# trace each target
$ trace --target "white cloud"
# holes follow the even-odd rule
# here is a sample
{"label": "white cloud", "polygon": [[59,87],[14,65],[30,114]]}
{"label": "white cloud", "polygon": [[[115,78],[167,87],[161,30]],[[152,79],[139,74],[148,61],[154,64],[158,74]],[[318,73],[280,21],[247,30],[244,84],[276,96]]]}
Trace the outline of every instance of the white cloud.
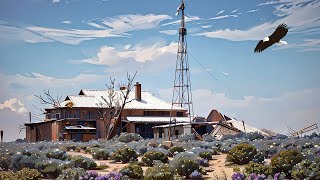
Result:
{"label": "white cloud", "polygon": [[17,40],[22,40],[26,42],[32,43],[49,42],[53,42],[52,40],[41,36],[30,31],[19,27],[15,27],[3,24],[2,26],[0,23],[0,39],[10,40],[19,41]]}
{"label": "white cloud", "polygon": [[320,27],[320,23],[318,15],[318,12],[320,12],[320,1],[310,0],[283,0],[278,2],[282,3],[275,7],[274,14],[281,18],[273,22],[267,22],[254,27],[249,28],[244,30],[237,30],[239,29],[230,30],[229,28],[208,32],[202,32],[197,35],[215,38],[225,39],[233,41],[259,40],[264,37],[269,36],[275,29],[279,24],[284,23],[288,24],[290,28],[289,33],[304,33],[305,30],[316,29]]}
{"label": "white cloud", "polygon": [[206,29],[208,28],[211,28],[213,26],[211,25],[205,25],[203,26],[200,27]]}
{"label": "white cloud", "polygon": [[274,50],[287,49],[295,48],[299,50],[301,52],[307,52],[316,51],[320,51],[320,39],[305,39],[303,42],[299,43],[294,43],[279,47],[275,48],[274,49]]}
{"label": "white cloud", "polygon": [[20,114],[27,112],[27,109],[25,108],[23,103],[17,99],[15,98],[11,98],[13,99],[6,100],[2,105],[0,102],[0,109],[9,108],[11,111],[16,112]]}
{"label": "white cloud", "polygon": [[114,18],[108,18],[102,21],[101,24],[105,25],[111,28],[115,31],[129,32],[132,31],[146,29],[151,29],[157,27],[160,23],[161,22],[165,20],[171,19],[173,18],[167,15],[156,15],[152,14],[142,15],[136,14],[138,15],[132,14],[128,14],[130,15],[126,15],[118,16]]}
{"label": "white cloud", "polygon": [[165,30],[163,31],[158,31],[161,33],[169,35],[176,35],[178,31],[176,30]]}
{"label": "white cloud", "polygon": [[[188,22],[197,21],[201,19],[200,17],[196,16],[191,16],[187,15],[186,14],[185,19],[186,24]],[[181,20],[176,20],[178,21],[175,21],[163,24],[161,26],[173,25],[177,25],[181,23]]]}
{"label": "white cloud", "polygon": [[58,3],[62,0],[52,0],[52,3]]}
{"label": "white cloud", "polygon": [[105,46],[101,47],[97,55],[97,57],[89,59],[77,60],[71,62],[78,63],[87,63],[91,64],[102,65],[113,66],[121,61],[129,60],[133,60],[139,62],[153,61],[158,58],[167,54],[175,54],[177,49],[177,43],[172,42],[168,46],[161,42],[159,42],[152,45],[146,46],[139,44],[133,47],[129,50],[125,48],[119,50],[113,47],[107,46]]}
{"label": "white cloud", "polygon": [[222,19],[230,17],[238,17],[238,15],[221,15],[223,16],[218,16],[210,18],[212,20]]}
{"label": "white cloud", "polygon": [[268,2],[258,4],[257,6],[262,6],[266,5],[277,4],[281,2],[279,1],[266,1]]}
{"label": "white cloud", "polygon": [[72,78],[66,79],[52,77],[41,74],[40,73],[32,72],[32,76],[25,76],[20,74],[12,75],[7,75],[9,76],[2,75],[6,80],[9,84],[9,86],[16,86],[23,87],[27,90],[28,88],[32,89],[36,87],[43,87],[44,89],[51,88],[55,88],[71,86],[75,87],[80,85],[83,84],[94,82],[104,77],[104,76],[100,75],[90,74],[79,74],[79,75]]}
{"label": "white cloud", "polygon": [[64,21],[63,21],[60,23],[67,24],[71,24],[73,22],[66,20]]}
{"label": "white cloud", "polygon": [[[28,26],[24,28],[18,28],[0,25],[0,38],[9,38],[22,39],[28,42],[52,42],[54,41],[69,44],[76,45],[82,42],[99,38],[114,37],[120,37],[129,36],[128,32],[140,30],[151,29],[157,27],[161,22],[165,20],[172,19],[169,15],[159,15],[149,14],[145,15],[133,14],[124,15],[118,16],[111,18],[101,19],[88,22],[87,24],[92,27],[98,28],[97,30],[87,29],[63,29],[51,28],[35,26]],[[68,23],[67,20],[63,22]],[[18,37],[15,36],[18,34]]]}
{"label": "white cloud", "polygon": [[[215,93],[209,90],[199,89],[192,91],[195,113],[196,115],[207,116],[212,109],[216,109],[229,116],[233,115],[236,119],[243,120],[254,127],[271,129],[278,132],[286,133],[286,124],[290,125],[297,130],[313,123],[320,123],[319,117],[320,115],[320,89],[312,89],[289,92],[279,96],[266,98],[262,97],[246,96],[240,99],[229,98],[223,93]],[[160,96],[169,100],[171,99],[172,89],[159,90]]]}
{"label": "white cloud", "polygon": [[267,23],[265,23],[263,24],[255,27],[248,30],[231,30],[228,28],[224,30],[220,30],[208,32],[199,33],[198,35],[212,38],[225,39],[233,41],[237,41],[254,40],[259,40],[263,37],[265,37],[271,34],[275,27],[272,27],[271,24]]}
{"label": "white cloud", "polygon": [[225,12],[225,10],[222,10],[220,11],[216,14],[217,16]]}
{"label": "white cloud", "polygon": [[232,13],[234,13],[238,11],[240,9],[236,9],[231,12]]}
{"label": "white cloud", "polygon": [[259,9],[252,9],[254,10],[249,10],[248,13],[251,13],[256,12],[261,10]]}

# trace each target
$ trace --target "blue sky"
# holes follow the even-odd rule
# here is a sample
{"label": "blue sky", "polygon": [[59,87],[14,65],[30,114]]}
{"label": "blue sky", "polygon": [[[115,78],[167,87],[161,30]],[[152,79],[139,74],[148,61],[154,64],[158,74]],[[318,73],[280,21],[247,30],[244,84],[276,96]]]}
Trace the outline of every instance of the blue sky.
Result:
{"label": "blue sky", "polygon": [[[30,111],[36,115],[33,121],[39,120],[39,113],[32,105],[41,106],[32,95],[41,93],[45,89],[50,89],[52,93],[61,95],[76,94],[83,88],[96,89],[104,89],[110,75],[120,81],[125,79],[125,72],[139,71],[136,81],[142,82],[143,88],[169,101],[171,99],[178,38],[179,17],[175,16],[176,8],[181,4],[179,0],[164,0],[160,1],[140,0],[133,1],[127,0],[52,0],[1,0],[0,5],[0,129],[17,129],[17,125],[29,120],[25,113]],[[259,128],[265,128],[286,134],[286,125],[296,130],[312,123],[320,123],[320,73],[319,69],[320,41],[319,35],[320,25],[320,2],[315,0],[237,1],[187,0],[186,14],[188,33],[188,51],[193,57],[189,56],[195,115],[207,116],[212,108],[216,108],[222,112]],[[259,40],[271,34],[280,23],[286,23],[290,28],[285,40],[289,44],[285,46],[273,46],[260,54],[254,54],[253,49]],[[25,134],[7,133],[6,140],[12,140]],[[218,80],[214,79],[208,72],[215,76]]]}

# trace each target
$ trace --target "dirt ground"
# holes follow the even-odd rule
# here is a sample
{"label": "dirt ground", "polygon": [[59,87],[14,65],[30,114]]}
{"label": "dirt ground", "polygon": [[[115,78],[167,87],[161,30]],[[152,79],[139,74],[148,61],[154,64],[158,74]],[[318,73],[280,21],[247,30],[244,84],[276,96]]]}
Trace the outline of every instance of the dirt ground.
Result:
{"label": "dirt ground", "polygon": [[[210,160],[209,163],[210,166],[205,169],[209,172],[206,173],[208,174],[204,176],[204,178],[209,179],[210,179],[216,174],[220,176],[224,173],[223,172],[230,178],[233,172],[233,167],[231,166],[226,166],[225,164],[226,154],[222,154],[220,155],[215,155],[213,156],[213,160]],[[109,166],[107,169],[102,170],[98,170],[96,171],[100,174],[106,174],[112,171],[119,171],[125,166],[129,164],[115,163],[113,163],[112,160],[96,160],[94,161],[98,164],[96,165],[105,164]],[[84,156],[90,158],[92,158],[91,154],[88,154],[76,152],[67,152],[68,154],[73,156],[75,155],[79,155]],[[148,167],[144,167],[144,165],[142,168],[144,171],[145,172]],[[141,157],[139,157],[138,160],[141,161]]]}

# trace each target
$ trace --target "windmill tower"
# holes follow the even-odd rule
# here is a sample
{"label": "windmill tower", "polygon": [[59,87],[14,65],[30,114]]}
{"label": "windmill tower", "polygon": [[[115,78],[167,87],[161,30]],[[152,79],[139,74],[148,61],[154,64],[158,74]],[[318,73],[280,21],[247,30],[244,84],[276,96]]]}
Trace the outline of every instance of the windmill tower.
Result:
{"label": "windmill tower", "polygon": [[192,103],[191,84],[190,77],[189,64],[187,50],[187,38],[186,40],[187,30],[185,24],[185,14],[184,12],[185,8],[185,4],[184,0],[182,0],[182,1],[179,7],[178,7],[176,15],[179,15],[181,11],[181,25],[179,29],[179,36],[177,56],[174,83],[172,99],[172,106],[170,116],[169,137],[169,141],[172,134],[171,129],[171,124],[175,123],[175,121],[173,117],[172,116],[172,112],[173,106],[176,106],[184,108],[188,110],[188,115],[190,119],[190,124],[193,117],[193,107]]}

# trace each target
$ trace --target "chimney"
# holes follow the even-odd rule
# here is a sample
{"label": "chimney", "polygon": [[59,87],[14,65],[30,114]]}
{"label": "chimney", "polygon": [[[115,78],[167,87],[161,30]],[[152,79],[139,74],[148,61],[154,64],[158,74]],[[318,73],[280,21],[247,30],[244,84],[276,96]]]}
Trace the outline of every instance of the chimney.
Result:
{"label": "chimney", "polygon": [[135,99],[139,101],[141,100],[141,84],[138,82],[136,82],[135,87]]}

